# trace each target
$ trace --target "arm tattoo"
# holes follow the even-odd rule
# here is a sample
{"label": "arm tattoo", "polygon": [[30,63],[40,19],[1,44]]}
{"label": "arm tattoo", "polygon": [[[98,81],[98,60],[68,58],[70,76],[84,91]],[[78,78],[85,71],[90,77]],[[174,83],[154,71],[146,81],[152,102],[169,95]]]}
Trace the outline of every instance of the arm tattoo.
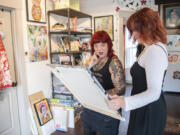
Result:
{"label": "arm tattoo", "polygon": [[113,58],[112,59],[112,60],[110,64],[109,69],[111,76],[111,78],[115,88],[109,90],[108,93],[110,94],[114,94],[123,95],[125,92],[126,83],[125,82],[125,78],[124,71],[122,65],[120,61],[117,57]]}

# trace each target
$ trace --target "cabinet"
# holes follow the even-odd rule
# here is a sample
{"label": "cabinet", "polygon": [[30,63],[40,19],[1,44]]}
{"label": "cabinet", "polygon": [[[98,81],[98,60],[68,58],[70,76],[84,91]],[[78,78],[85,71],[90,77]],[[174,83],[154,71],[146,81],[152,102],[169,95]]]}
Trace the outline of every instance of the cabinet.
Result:
{"label": "cabinet", "polygon": [[[60,9],[56,10],[48,11],[48,23],[50,51],[50,56],[51,64],[57,64],[66,65],[79,66],[83,65],[90,56],[90,47],[89,43],[92,35],[92,16],[70,8],[66,8],[64,9]],[[76,100],[63,84],[56,77],[52,75],[52,77],[53,93],[52,91],[53,98],[58,98],[68,100],[72,100],[76,102]]]}

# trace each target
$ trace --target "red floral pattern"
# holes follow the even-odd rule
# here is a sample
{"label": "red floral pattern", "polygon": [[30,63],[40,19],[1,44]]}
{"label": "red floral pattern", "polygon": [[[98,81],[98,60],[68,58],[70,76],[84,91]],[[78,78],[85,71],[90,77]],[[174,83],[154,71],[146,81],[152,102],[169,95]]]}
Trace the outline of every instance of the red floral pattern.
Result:
{"label": "red floral pattern", "polygon": [[7,56],[2,40],[1,35],[0,38],[0,90],[3,88],[10,87],[12,86],[12,82],[10,74],[9,66]]}

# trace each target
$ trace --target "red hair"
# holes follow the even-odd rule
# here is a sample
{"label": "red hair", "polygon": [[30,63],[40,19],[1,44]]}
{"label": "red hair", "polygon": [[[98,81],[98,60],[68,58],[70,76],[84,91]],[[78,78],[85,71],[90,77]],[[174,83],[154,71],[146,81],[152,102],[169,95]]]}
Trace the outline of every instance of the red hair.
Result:
{"label": "red hair", "polygon": [[[139,39],[140,38],[143,39],[146,43],[148,42],[152,43],[161,42],[165,44],[167,43],[166,32],[166,31],[160,19],[158,12],[151,10],[153,9],[148,8],[144,8],[131,15],[127,22],[127,28],[129,29],[131,37],[134,31],[138,32],[140,35]],[[136,39],[133,40],[136,41]]]}
{"label": "red hair", "polygon": [[112,41],[109,36],[108,33],[102,30],[103,31],[98,31],[94,33],[91,39],[91,43],[90,41],[91,47],[91,55],[95,54],[94,53],[94,44],[102,42],[103,43],[107,43],[108,45],[108,57],[111,58],[114,56],[114,51],[112,47],[113,46]]}

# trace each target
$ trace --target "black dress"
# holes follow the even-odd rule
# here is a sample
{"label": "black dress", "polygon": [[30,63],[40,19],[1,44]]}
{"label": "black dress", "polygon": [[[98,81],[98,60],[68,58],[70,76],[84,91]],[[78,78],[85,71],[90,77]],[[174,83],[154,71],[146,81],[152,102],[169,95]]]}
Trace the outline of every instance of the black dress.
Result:
{"label": "black dress", "polygon": [[[145,106],[131,111],[129,124],[128,131],[127,135],[163,135],[164,127],[165,129],[166,117],[166,105],[164,97],[163,92],[161,92],[160,98],[156,101],[149,104]],[[132,77],[133,87],[131,95],[134,95],[142,92],[146,90],[147,88],[146,78],[145,69],[138,64],[138,62],[135,62],[130,71]]]}
{"label": "black dress", "polygon": [[[81,117],[83,124],[84,131],[84,135],[96,135],[96,133],[99,133],[101,135],[118,135],[119,122],[121,122],[118,120],[113,118],[102,114],[88,109],[86,108],[85,107],[82,113]],[[109,59],[104,66],[104,67],[97,71],[94,71],[93,68],[91,70],[94,75],[100,83],[105,90],[108,90],[114,88],[114,87],[113,83],[111,79],[111,75],[109,71],[109,65],[111,61],[111,59]]]}

